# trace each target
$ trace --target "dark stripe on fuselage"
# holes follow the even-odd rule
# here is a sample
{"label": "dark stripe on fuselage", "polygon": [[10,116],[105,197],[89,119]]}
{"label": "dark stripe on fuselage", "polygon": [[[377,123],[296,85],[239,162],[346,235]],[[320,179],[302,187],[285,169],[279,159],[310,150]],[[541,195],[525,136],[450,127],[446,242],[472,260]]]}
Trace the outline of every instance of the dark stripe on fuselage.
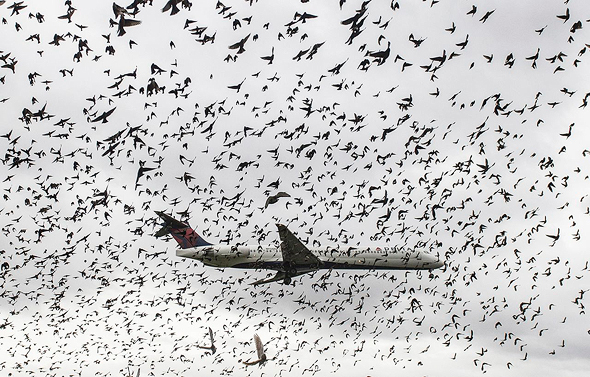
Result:
{"label": "dark stripe on fuselage", "polygon": [[[418,267],[404,267],[378,266],[374,266],[367,264],[358,264],[342,263],[325,261],[316,269],[341,269],[364,270],[404,270],[425,269]],[[260,268],[261,269],[270,269],[279,271],[283,271],[283,262],[277,261],[259,261],[257,262],[253,262],[241,263],[230,266],[231,268],[254,269]],[[297,270],[309,270],[310,268],[305,266],[297,266]],[[312,268],[314,270],[317,268]]]}

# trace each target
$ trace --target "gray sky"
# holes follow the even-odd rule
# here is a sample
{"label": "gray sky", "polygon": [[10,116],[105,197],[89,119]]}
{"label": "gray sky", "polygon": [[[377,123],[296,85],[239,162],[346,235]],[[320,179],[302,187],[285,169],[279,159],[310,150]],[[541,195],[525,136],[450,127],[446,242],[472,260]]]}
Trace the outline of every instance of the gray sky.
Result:
{"label": "gray sky", "polygon": [[[2,160],[1,249],[0,350],[9,357],[0,362],[1,373],[14,375],[121,375],[141,368],[141,375],[296,375],[336,373],[343,375],[471,375],[478,374],[534,376],[553,369],[572,376],[587,374],[589,328],[586,314],[588,201],[589,136],[585,103],[590,89],[586,42],[590,7],[583,2],[489,1],[387,2],[243,2],[197,2],[173,15],[161,12],[166,2],[157,0],[124,18],[142,21],[118,37],[111,3],[72,1],[71,22],[58,16],[68,15],[68,5],[57,1],[24,1],[18,13],[11,2],[0,4],[0,66],[0,143],[7,150]],[[249,284],[267,275],[266,271],[215,269],[175,257],[175,242],[152,237],[158,223],[154,210],[189,214],[188,220],[209,242],[274,243],[277,239],[275,222],[286,223],[307,245],[402,245],[424,249],[447,260],[445,269],[429,272],[321,272],[295,279],[294,286],[272,285],[253,288]],[[240,362],[256,357],[252,337],[258,332],[271,359],[263,366],[247,367]],[[263,210],[267,195],[284,190],[292,195]],[[196,345],[208,345],[208,326],[213,329],[218,353],[211,355]],[[147,97],[150,79],[166,89]],[[228,47],[247,37],[242,54]],[[361,32],[350,41],[355,14]],[[114,108],[106,123],[91,121]],[[286,26],[304,13],[317,16]],[[152,169],[138,178],[140,166]],[[152,63],[165,72],[152,73]],[[54,35],[65,39],[54,46]]]}

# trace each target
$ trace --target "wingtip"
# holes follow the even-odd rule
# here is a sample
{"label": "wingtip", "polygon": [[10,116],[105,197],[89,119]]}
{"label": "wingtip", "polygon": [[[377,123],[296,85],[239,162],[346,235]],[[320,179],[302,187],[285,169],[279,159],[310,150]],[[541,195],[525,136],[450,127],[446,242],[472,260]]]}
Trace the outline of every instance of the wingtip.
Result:
{"label": "wingtip", "polygon": [[256,286],[266,283],[266,280],[268,279],[260,279],[262,280],[258,280],[254,282],[247,284],[251,286]]}
{"label": "wingtip", "polygon": [[166,216],[167,216],[165,212],[161,211],[156,211],[158,210],[154,211],[161,219],[166,220]]}

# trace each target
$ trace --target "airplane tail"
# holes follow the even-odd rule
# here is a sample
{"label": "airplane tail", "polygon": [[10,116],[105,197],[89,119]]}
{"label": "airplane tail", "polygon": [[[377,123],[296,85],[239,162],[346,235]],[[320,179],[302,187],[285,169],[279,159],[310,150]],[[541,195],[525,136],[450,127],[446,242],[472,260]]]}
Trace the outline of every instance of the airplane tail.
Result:
{"label": "airplane tail", "polygon": [[182,249],[201,246],[208,246],[212,244],[204,240],[196,231],[191,228],[189,224],[175,219],[168,215],[160,211],[156,211],[156,214],[161,217],[164,221],[163,227],[155,233],[155,237],[160,237],[169,234],[174,238]]}

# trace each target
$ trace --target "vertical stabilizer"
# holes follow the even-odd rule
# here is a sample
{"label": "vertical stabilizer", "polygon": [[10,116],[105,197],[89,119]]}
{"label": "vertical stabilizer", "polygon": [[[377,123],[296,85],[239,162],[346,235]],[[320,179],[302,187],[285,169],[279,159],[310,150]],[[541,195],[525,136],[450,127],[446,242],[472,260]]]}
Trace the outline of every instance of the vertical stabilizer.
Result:
{"label": "vertical stabilizer", "polygon": [[160,237],[169,234],[174,238],[182,249],[201,246],[208,246],[212,244],[204,240],[195,230],[191,228],[189,224],[175,219],[168,215],[159,211],[155,211],[164,221],[162,228],[158,230],[155,234],[156,237]]}

